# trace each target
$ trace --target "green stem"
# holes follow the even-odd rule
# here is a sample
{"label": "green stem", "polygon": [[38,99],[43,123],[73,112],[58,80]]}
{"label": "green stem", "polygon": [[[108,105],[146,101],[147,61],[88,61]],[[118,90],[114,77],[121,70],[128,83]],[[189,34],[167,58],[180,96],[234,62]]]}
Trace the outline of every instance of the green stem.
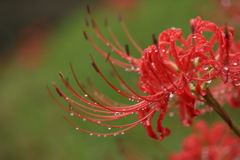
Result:
{"label": "green stem", "polygon": [[209,89],[207,87],[206,92],[207,92],[205,96],[202,97],[206,100],[206,103],[212,107],[224,120],[235,133],[240,137],[240,128],[236,122],[232,120],[224,109],[218,102],[218,101],[215,100],[213,96]]}

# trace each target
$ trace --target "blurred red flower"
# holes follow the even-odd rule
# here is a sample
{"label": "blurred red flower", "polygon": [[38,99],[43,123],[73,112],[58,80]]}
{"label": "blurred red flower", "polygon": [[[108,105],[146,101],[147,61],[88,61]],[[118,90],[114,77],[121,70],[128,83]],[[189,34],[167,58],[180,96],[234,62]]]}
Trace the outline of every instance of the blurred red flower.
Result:
{"label": "blurred red flower", "polygon": [[221,122],[216,122],[211,126],[213,127],[208,127],[205,121],[201,120],[202,121],[197,121],[195,125],[194,126],[193,133],[185,138],[184,142],[183,143],[182,149],[183,150],[178,153],[173,153],[170,155],[170,159],[173,160],[184,160],[188,159],[201,160],[229,160],[238,159],[240,156],[240,140],[238,137],[234,136],[232,132],[229,127]]}

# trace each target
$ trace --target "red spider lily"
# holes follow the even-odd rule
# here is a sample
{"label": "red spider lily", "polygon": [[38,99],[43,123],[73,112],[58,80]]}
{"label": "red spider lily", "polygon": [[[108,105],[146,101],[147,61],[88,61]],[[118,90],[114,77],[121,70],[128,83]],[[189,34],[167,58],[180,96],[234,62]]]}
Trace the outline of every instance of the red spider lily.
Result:
{"label": "red spider lily", "polygon": [[170,157],[171,160],[184,160],[188,159],[205,160],[211,159],[212,160],[229,160],[238,159],[240,155],[240,139],[237,137],[233,136],[233,135],[230,129],[224,124],[220,122],[215,122],[210,129],[209,127],[208,129],[206,122],[204,121],[197,121],[197,122],[194,127],[194,131],[190,136],[186,137],[183,143],[183,148],[181,152],[177,153],[172,153]]}
{"label": "red spider lily", "polygon": [[[92,64],[96,71],[106,82],[110,87],[123,96],[127,98],[139,102],[134,105],[129,105],[117,103],[104,95],[95,88],[89,80],[92,91],[88,92],[83,85],[79,82],[71,65],[72,72],[77,83],[81,89],[88,98],[83,97],[72,88],[70,84],[66,81],[61,73],[60,74],[63,82],[69,91],[82,102],[87,105],[84,105],[75,101],[66,95],[54,84],[58,93],[62,97],[69,103],[69,108],[63,105],[54,98],[61,107],[75,116],[102,126],[109,128],[120,128],[120,131],[104,134],[96,133],[85,130],[77,126],[65,118],[71,124],[78,129],[93,135],[106,136],[122,133],[132,128],[141,123],[144,126],[149,137],[161,140],[166,136],[170,135],[170,129],[162,127],[162,123],[164,116],[168,113],[170,108],[179,108],[180,119],[185,126],[191,125],[191,119],[206,111],[206,108],[200,109],[195,109],[196,101],[202,101],[201,97],[206,94],[205,89],[208,84],[214,79],[221,77],[224,83],[230,82],[236,87],[240,81],[240,69],[239,65],[240,57],[239,48],[232,44],[233,38],[233,29],[226,26],[219,28],[212,22],[202,21],[199,17],[190,21],[193,33],[184,40],[181,29],[173,28],[167,30],[161,33],[157,39],[153,36],[154,44],[143,50],[138,46],[129,33],[122,18],[119,17],[120,23],[129,39],[142,56],[139,60],[130,55],[127,45],[124,50],[107,24],[107,27],[116,45],[114,45],[104,37],[97,25],[88,6],[88,12],[91,18],[92,27],[86,19],[86,24],[95,35],[112,50],[130,63],[121,62],[112,57],[97,46],[85,30],[84,37],[91,43],[93,47],[109,61],[119,81],[128,91],[124,91],[118,88],[108,81],[100,70],[92,57]],[[138,85],[142,92],[149,95],[144,96],[131,89],[118,73],[113,64],[130,71],[136,72],[140,74]],[[138,113],[138,120],[132,123],[123,125],[110,125],[101,122],[114,121],[133,114]],[[152,120],[155,113],[159,114],[156,123],[156,130],[153,129]],[[206,30],[214,33],[208,41],[203,34]]]}

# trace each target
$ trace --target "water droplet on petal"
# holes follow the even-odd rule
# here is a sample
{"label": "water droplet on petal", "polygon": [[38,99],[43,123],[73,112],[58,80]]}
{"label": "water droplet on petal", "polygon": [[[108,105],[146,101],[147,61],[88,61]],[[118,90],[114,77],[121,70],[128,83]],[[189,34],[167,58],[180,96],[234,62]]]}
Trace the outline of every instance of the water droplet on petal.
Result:
{"label": "water droplet on petal", "polygon": [[240,82],[234,82],[235,86],[240,86]]}
{"label": "water droplet on petal", "polygon": [[225,66],[223,69],[227,71],[229,68]]}

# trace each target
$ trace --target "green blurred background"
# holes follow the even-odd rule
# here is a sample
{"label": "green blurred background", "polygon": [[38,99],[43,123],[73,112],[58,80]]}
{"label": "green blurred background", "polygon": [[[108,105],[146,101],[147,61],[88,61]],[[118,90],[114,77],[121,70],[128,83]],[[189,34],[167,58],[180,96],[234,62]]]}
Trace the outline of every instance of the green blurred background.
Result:
{"label": "green blurred background", "polygon": [[[2,35],[1,41],[0,98],[1,109],[0,114],[0,159],[13,160],[17,159],[30,160],[49,160],[61,160],[72,159],[91,160],[112,159],[120,160],[124,158],[119,149],[119,141],[134,152],[139,152],[150,159],[167,159],[167,153],[165,149],[171,152],[180,150],[182,138],[191,132],[191,128],[182,127],[177,116],[165,118],[164,125],[172,130],[172,134],[160,142],[147,137],[144,128],[140,125],[128,131],[123,135],[104,137],[91,136],[85,133],[76,130],[63,119],[62,114],[78,125],[95,131],[104,133],[108,130],[71,116],[57,105],[47,92],[46,85],[50,87],[56,97],[60,99],[51,83],[56,82],[62,90],[66,91],[58,75],[59,70],[69,79],[70,83],[75,86],[68,62],[72,62],[80,81],[86,83],[86,77],[91,77],[94,84],[105,93],[117,101],[125,101],[101,80],[92,67],[89,52],[93,55],[99,67],[110,80],[115,81],[109,74],[110,68],[109,64],[104,62],[104,58],[99,55],[84,38],[82,32],[85,27],[84,17],[88,17],[86,5],[90,5],[94,16],[104,34],[109,37],[103,21],[106,17],[118,40],[123,44],[129,43],[117,19],[117,13],[121,13],[131,34],[137,42],[144,41],[145,46],[151,45],[153,33],[157,35],[161,32],[171,27],[182,28],[185,36],[190,33],[189,20],[199,15],[206,19],[212,17],[211,9],[202,10],[205,6],[215,7],[205,1],[171,0],[167,1],[161,0],[141,0],[123,1],[119,0],[79,1],[66,1],[62,0],[56,1],[24,1],[1,2],[1,15],[2,25],[1,29]],[[118,70],[131,86],[131,81],[137,81],[137,74]],[[207,119],[211,123],[219,118],[214,112],[198,117]],[[140,57],[137,51],[130,44],[130,54]],[[108,51],[105,45],[91,35],[99,46]],[[132,121],[136,120],[137,116],[131,116]],[[233,112],[233,116],[237,117],[237,112]],[[123,119],[123,123],[128,123],[128,120]],[[207,16],[206,12],[211,16]]]}

